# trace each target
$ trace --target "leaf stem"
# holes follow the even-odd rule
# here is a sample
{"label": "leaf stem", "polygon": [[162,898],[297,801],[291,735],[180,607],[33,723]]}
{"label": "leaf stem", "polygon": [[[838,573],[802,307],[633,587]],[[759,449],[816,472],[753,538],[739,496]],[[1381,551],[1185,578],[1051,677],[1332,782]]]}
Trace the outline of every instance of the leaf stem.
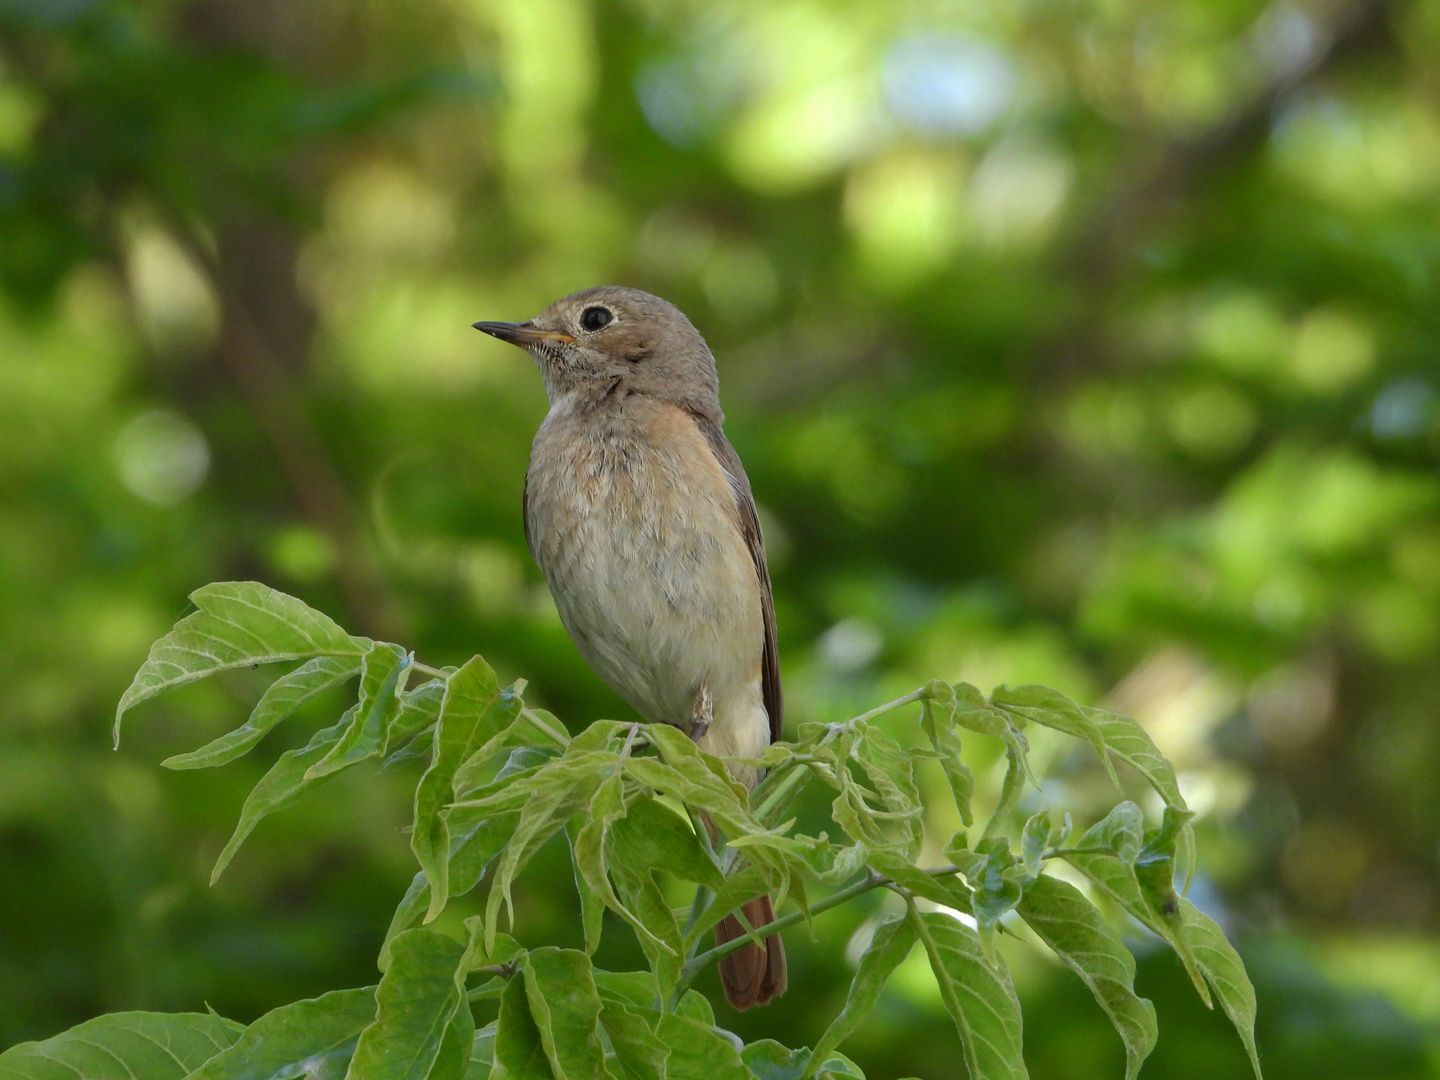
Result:
{"label": "leaf stem", "polygon": [[561,746],[567,746],[570,741],[569,733],[562,733],[557,731],[529,707],[521,707],[520,714],[524,717],[534,726],[551,737]]}
{"label": "leaf stem", "polygon": [[412,659],[410,665],[413,670],[428,676],[444,681],[448,681],[449,673],[414,660]]}
{"label": "leaf stem", "polygon": [[[750,929],[747,934],[698,954],[685,963],[671,996],[672,1009],[702,970],[749,944],[758,943],[767,937],[796,925],[806,918],[806,911],[795,911],[758,928]],[[865,877],[809,907],[809,915],[815,915],[831,909],[875,888],[895,886],[893,879],[869,869]],[[943,876],[959,872],[959,867],[952,865],[925,869],[921,872],[934,876]]]}

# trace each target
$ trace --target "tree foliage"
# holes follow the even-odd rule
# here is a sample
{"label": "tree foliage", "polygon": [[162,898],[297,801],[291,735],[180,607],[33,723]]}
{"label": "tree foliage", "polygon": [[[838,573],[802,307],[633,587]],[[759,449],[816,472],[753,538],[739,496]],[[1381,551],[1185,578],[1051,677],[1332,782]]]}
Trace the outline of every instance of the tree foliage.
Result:
{"label": "tree foliage", "polygon": [[[987,698],[971,685],[934,682],[841,724],[803,723],[795,740],[773,744],[762,755],[767,777],[752,794],[731,778],[725,765],[671,727],[601,720],[574,736],[523,703],[523,683],[503,688],[480,656],[449,672],[428,668],[399,646],[350,635],[320,612],[256,582],[208,585],[191,595],[197,610],[156,643],[116,710],[116,738],[126,711],[167,689],[239,666],[302,660],[270,685],[246,724],[197,752],[166,762],[177,769],[224,764],[285,718],[310,686],[359,674],[357,700],[336,723],[282,756],[251,793],[211,876],[217,878],[256,823],[344,770],[414,753],[430,760],[416,787],[411,840],[419,871],[395,913],[378,958],[380,983],[287,1004],[244,1026],[203,1014],[118,1013],[0,1054],[0,1079],[42,1080],[58,1067],[91,1078],[231,1080],[298,1074],[377,1080],[529,1078],[540,1080],[801,1080],[864,1076],[839,1050],[914,948],[922,948],[974,1080],[1024,1079],[1021,1007],[995,937],[1020,921],[1081,977],[1120,1035],[1132,1080],[1157,1040],[1154,1008],[1133,990],[1134,962],[1116,930],[1083,890],[1046,872],[1048,862],[1062,859],[1100,895],[1173,945],[1207,1005],[1218,999],[1261,1075],[1254,1044],[1255,995],[1239,957],[1216,924],[1176,891],[1182,860],[1194,860],[1186,808],[1171,767],[1134,720],[1079,705],[1048,687],[999,688]],[[751,935],[783,932],[875,888],[895,894],[904,910],[877,927],[859,962],[842,1010],[811,1051],[764,1040],[746,1045],[716,1026],[708,1001],[691,986],[696,976],[749,939],[705,947],[710,928],[760,891],[797,909]],[[1031,776],[1026,729],[1050,727],[1089,745],[1114,778],[1116,763],[1133,768],[1164,802],[1163,821],[1148,829],[1135,802],[1123,801],[1076,840],[1068,814],[1034,813],[1012,837],[1012,813]],[[924,809],[915,774],[923,762],[940,761],[962,820],[970,821],[973,778],[957,756],[962,732],[1003,740],[1009,762],[998,803],[975,841],[962,829],[941,842],[947,864],[923,865]],[[567,835],[586,924],[584,951],[514,940],[512,886],[543,843]],[[634,930],[649,965],[644,972],[607,972],[593,966],[607,910]],[[802,832],[787,813],[800,789],[811,782],[833,791],[831,833]],[[465,920],[465,941],[430,927],[451,899],[485,882],[485,914]],[[885,735],[876,719],[920,702],[925,740],[907,748]],[[696,887],[683,924],[656,879],[661,873]],[[498,1001],[498,1017],[477,1029],[473,1007]]]}

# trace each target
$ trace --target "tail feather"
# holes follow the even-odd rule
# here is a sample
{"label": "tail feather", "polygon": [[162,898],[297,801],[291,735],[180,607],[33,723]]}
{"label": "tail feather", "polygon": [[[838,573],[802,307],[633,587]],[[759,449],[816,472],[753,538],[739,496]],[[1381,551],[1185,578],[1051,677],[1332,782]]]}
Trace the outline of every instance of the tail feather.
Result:
{"label": "tail feather", "polygon": [[[779,933],[766,937],[762,945],[749,944],[719,961],[719,971],[726,998],[733,1007],[742,1011],[758,1005],[764,1005],[785,992],[787,980],[786,957]],[[742,905],[741,910],[752,927],[758,929],[774,921],[775,917],[771,898],[766,894]],[[715,926],[717,946],[747,935],[745,929],[734,915],[729,915]]]}

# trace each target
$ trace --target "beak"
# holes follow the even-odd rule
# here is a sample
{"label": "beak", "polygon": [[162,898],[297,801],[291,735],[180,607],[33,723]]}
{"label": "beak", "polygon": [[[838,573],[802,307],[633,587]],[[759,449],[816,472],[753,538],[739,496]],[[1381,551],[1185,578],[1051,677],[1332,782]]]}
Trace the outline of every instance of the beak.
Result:
{"label": "beak", "polygon": [[575,339],[570,335],[556,331],[547,331],[536,329],[529,323],[513,323],[489,321],[481,321],[473,324],[474,328],[506,342],[522,347],[547,343],[566,344],[573,343]]}

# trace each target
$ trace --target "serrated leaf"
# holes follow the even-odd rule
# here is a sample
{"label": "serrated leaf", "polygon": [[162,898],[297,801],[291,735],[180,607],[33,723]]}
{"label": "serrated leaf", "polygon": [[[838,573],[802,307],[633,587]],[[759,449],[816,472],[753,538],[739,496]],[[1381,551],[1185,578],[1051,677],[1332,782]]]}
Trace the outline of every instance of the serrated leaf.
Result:
{"label": "serrated leaf", "polygon": [[927,684],[921,702],[922,708],[920,724],[938,756],[950,787],[962,823],[968,828],[974,823],[971,806],[975,785],[974,775],[961,758],[962,744],[955,722],[957,700],[954,687],[938,679]]}
{"label": "serrated leaf", "polygon": [[600,1020],[614,1053],[615,1063],[625,1080],[666,1080],[666,1065],[670,1050],[659,1038],[639,1010],[608,999],[602,1001]]}
{"label": "serrated leaf", "polygon": [[416,789],[411,847],[430,883],[431,900],[426,919],[433,920],[443,909],[449,897],[449,858],[451,846],[448,824],[441,811],[454,801],[453,781],[459,768],[473,755],[497,744],[521,708],[517,697],[501,695],[492,669],[477,655],[448,678],[432,750],[432,762]]}
{"label": "serrated leaf", "polygon": [[883,923],[878,927],[860,962],[848,992],[845,1005],[818,1042],[813,1056],[823,1062],[852,1034],[873,1008],[893,972],[909,954],[916,940],[915,926],[904,916]]}
{"label": "serrated leaf", "polygon": [[992,704],[1012,714],[1020,714],[1031,722],[1057,730],[1089,743],[1096,752],[1112,782],[1118,786],[1118,778],[1107,754],[1107,745],[1100,728],[1087,712],[1060,691],[1042,685],[1028,684],[1013,689],[1003,686],[996,688],[990,698]]}
{"label": "serrated leaf", "polygon": [[1099,910],[1073,885],[1050,876],[1040,876],[1027,886],[1017,908],[1020,915],[1043,942],[1082,979],[1111,1020],[1123,1042],[1127,1059],[1126,1079],[1133,1080],[1153,1048],[1158,1034],[1154,1006],[1134,993],[1135,964],[1132,955]]}
{"label": "serrated leaf", "polygon": [[591,1080],[612,1075],[605,1067],[599,1029],[601,1002],[594,980],[589,958],[584,952],[546,947],[526,953],[521,964],[529,1009],[556,1080]]}
{"label": "serrated leaf", "polygon": [[753,1080],[733,1041],[720,1033],[711,1024],[677,1013],[663,1015],[656,1033],[669,1048],[667,1075],[670,1080]]}
{"label": "serrated leaf", "polygon": [[530,1012],[526,987],[523,978],[512,978],[506,986],[501,997],[494,1045],[494,1065],[492,1076],[506,1080],[555,1080],[538,1028]]}
{"label": "serrated leaf", "polygon": [[128,710],[159,693],[227,669],[320,656],[361,656],[371,645],[369,639],[350,636],[330,618],[290,596],[255,582],[210,583],[189,595],[199,610],[180,620],[171,631],[153,645],[146,660],[117,704],[113,736],[118,746],[121,721]]}
{"label": "serrated leaf", "polygon": [[163,767],[178,770],[208,768],[224,765],[245,754],[278,724],[290,716],[307,701],[345,682],[360,671],[360,661],[354,656],[320,656],[309,661],[278,679],[268,687],[255,706],[245,724],[191,752],[170,757],[161,762]]}
{"label": "serrated leaf", "polygon": [[322,759],[307,770],[306,779],[319,779],[380,754],[386,729],[397,708],[397,692],[403,688],[403,681],[409,666],[409,658],[399,646],[377,642],[365,655],[362,662],[359,698],[350,724],[337,742]]}
{"label": "serrated leaf", "polygon": [[1244,1044],[1257,1080],[1262,1080],[1254,1034],[1257,1006],[1255,992],[1240,958],[1218,925],[1188,900],[1179,898],[1179,915],[1200,968]]}
{"label": "serrated leaf", "polygon": [[376,990],[377,1017],[361,1034],[346,1076],[350,1080],[422,1080],[431,1074],[457,1010],[463,1006],[454,979],[465,947],[451,938],[423,928],[406,931],[392,941],[389,965]]}
{"label": "serrated leaf", "polygon": [[179,1080],[237,1041],[245,1026],[209,1013],[183,1013],[119,1012],[98,1017],[45,1040],[20,1043],[0,1054],[0,1080],[160,1080]]}
{"label": "serrated leaf", "polygon": [[336,991],[283,1006],[265,1014],[248,1026],[239,1040],[190,1074],[187,1080],[270,1080],[274,1077],[303,1076],[308,1080],[340,1080],[345,1074],[360,1034],[376,1017],[375,986],[358,989]]}
{"label": "serrated leaf", "polygon": [[957,1027],[971,1080],[1023,1080],[1028,1076],[1022,1053],[1022,1026],[1019,1002],[1002,960],[996,966],[986,961],[977,933],[958,921],[941,913],[919,913],[912,905],[908,917],[925,948],[946,1009]]}
{"label": "serrated leaf", "polygon": [[305,747],[285,752],[250,792],[242,808],[240,818],[230,838],[217,859],[210,878],[211,885],[217,881],[244,841],[263,818],[295,803],[301,797],[327,780],[329,776],[313,779],[306,777],[309,767],[324,756],[339,740],[350,722],[351,716],[348,712],[338,723],[315,734]]}

